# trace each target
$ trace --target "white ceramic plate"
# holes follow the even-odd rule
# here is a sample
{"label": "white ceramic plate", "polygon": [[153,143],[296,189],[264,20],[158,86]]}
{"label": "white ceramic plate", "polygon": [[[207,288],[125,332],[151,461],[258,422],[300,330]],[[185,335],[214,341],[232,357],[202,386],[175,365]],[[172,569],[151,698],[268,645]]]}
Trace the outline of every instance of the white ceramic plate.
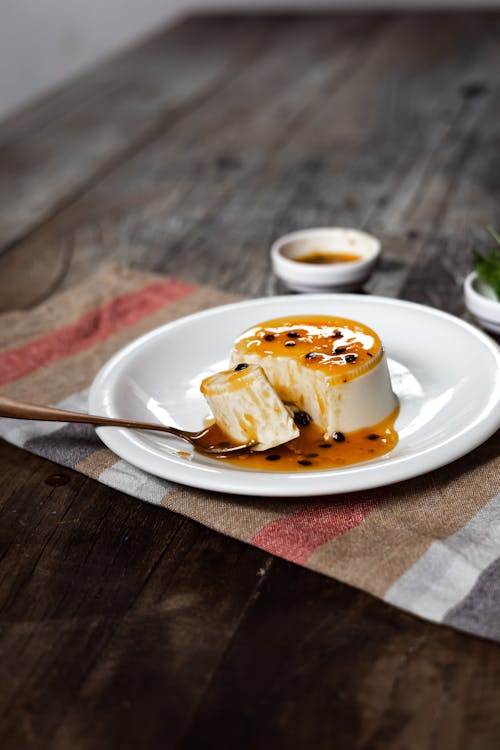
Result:
{"label": "white ceramic plate", "polygon": [[[195,487],[237,494],[271,496],[311,496],[368,489],[417,476],[453,461],[482,443],[500,427],[500,349],[485,334],[459,319],[431,308],[388,298],[341,294],[273,297],[237,303],[194,314],[161,327],[136,340],[115,355],[99,372],[90,391],[89,412],[110,416],[175,424],[192,430],[201,427],[209,409],[199,391],[200,380],[226,366],[228,353],[235,338],[246,328],[264,320],[292,314],[330,314],[359,320],[374,328],[382,338],[388,357],[393,387],[400,400],[400,412],[396,425],[400,440],[393,452],[376,459],[341,469],[293,473],[257,471],[239,468],[192,452],[187,444],[170,436],[118,428],[99,428],[98,433],[105,444],[122,458],[151,474]],[[189,457],[179,455],[178,450],[189,451]]]}

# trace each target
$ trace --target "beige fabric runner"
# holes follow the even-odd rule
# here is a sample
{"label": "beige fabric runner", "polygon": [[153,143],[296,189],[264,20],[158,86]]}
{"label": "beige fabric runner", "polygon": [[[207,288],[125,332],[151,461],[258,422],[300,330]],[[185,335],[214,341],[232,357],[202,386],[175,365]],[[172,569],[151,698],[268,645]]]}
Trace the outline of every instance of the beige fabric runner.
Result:
{"label": "beige fabric runner", "polygon": [[[198,521],[215,530],[257,546],[279,556],[351,584],[425,618],[500,641],[500,494],[499,434],[459,461],[416,479],[373,491],[324,497],[283,500],[230,496],[190,489],[153,477],[127,464],[105,448],[90,427],[0,419],[0,434],[4,439],[148,502],[156,503]],[[199,310],[233,301],[234,297],[217,290],[114,266],[32,310],[0,315],[0,392],[29,401],[55,404],[84,412],[87,407],[87,390],[99,368],[115,352],[144,332],[171,320]]]}

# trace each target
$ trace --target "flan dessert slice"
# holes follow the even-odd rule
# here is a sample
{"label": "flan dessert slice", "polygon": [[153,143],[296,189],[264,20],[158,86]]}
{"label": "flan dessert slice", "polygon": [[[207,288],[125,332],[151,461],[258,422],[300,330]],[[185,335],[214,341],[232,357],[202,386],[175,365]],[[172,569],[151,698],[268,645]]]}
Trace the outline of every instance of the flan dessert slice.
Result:
{"label": "flan dessert slice", "polygon": [[390,415],[397,408],[397,400],[392,390],[386,357],[379,336],[367,325],[348,319],[323,316],[296,316],[270,320],[248,329],[235,341],[230,358],[233,367],[243,364],[260,365],[282,401],[306,412],[323,431],[326,441],[339,432],[350,432],[377,424]]}
{"label": "flan dessert slice", "polygon": [[260,366],[255,364],[239,363],[233,369],[221,372],[204,379],[201,384],[201,390],[210,407],[217,425],[235,444],[256,443],[252,450],[262,451],[285,443],[299,436],[299,431],[293,420],[291,411],[282,402]]}

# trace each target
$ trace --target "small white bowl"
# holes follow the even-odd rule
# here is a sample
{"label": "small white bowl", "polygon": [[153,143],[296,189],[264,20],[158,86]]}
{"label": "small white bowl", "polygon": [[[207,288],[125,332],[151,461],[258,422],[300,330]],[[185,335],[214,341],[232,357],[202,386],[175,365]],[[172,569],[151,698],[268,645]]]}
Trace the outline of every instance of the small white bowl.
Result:
{"label": "small white bowl", "polygon": [[475,317],[483,328],[500,335],[500,301],[497,300],[493,289],[486,284],[480,279],[474,270],[466,278],[464,282],[464,294],[466,307]]}
{"label": "small white bowl", "polygon": [[[364,232],[347,228],[334,227],[330,228],[317,228],[299,231],[282,236],[274,242],[271,248],[271,256],[274,273],[291,289],[301,292],[346,292],[358,290],[372,273],[381,252],[381,245],[378,239]],[[360,260],[328,264],[319,264],[300,262],[294,259],[305,255],[314,250],[332,253],[350,253],[360,256]]]}

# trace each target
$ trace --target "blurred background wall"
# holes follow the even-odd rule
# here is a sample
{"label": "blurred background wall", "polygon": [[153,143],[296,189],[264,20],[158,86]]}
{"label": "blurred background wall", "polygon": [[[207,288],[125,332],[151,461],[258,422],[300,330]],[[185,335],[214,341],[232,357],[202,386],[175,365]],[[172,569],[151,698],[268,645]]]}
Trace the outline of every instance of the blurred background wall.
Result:
{"label": "blurred background wall", "polygon": [[391,9],[407,10],[418,9],[499,8],[500,0],[308,0],[173,0],[46,0],[0,0],[0,118],[4,117],[107,56],[187,14],[200,10],[207,12],[213,9],[254,11],[263,10],[300,10],[309,11],[329,9],[358,10]]}

